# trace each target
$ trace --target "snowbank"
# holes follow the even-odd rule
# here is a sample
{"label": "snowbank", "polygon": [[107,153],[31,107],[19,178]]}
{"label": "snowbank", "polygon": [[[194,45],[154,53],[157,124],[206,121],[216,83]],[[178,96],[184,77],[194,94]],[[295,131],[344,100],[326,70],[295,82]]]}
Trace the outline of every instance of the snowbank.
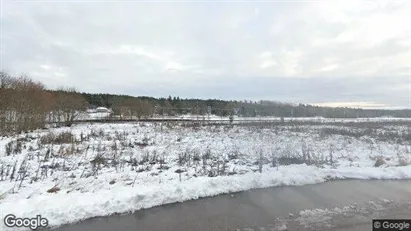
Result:
{"label": "snowbank", "polygon": [[[312,166],[302,165],[282,166],[277,170],[273,169],[262,174],[258,173],[247,173],[243,175],[215,177],[216,178],[200,177],[181,182],[175,181],[153,185],[140,185],[133,187],[115,187],[110,190],[100,190],[96,188],[94,192],[83,193],[79,192],[48,194],[44,194],[28,199],[23,198],[11,201],[6,198],[1,203],[1,216],[12,213],[19,217],[34,217],[39,214],[48,219],[51,226],[56,226],[80,221],[89,218],[99,216],[106,216],[116,213],[124,213],[166,204],[190,200],[227,193],[237,192],[257,188],[263,188],[277,186],[314,184],[324,182],[330,179],[411,179],[411,167],[367,168],[321,169]],[[3,230],[11,230],[4,226]]]}

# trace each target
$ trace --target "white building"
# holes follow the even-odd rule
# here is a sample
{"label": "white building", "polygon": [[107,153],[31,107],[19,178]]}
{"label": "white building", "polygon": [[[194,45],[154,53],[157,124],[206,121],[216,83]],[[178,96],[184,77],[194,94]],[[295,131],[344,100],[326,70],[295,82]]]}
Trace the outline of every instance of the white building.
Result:
{"label": "white building", "polygon": [[112,110],[105,107],[99,107],[95,109],[95,112],[102,113],[111,113],[112,111]]}

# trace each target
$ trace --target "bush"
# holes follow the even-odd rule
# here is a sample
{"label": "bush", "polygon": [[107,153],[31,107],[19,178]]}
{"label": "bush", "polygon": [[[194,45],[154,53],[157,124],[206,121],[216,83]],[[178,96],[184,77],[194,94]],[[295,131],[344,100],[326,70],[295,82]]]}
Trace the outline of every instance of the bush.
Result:
{"label": "bush", "polygon": [[279,157],[278,160],[279,165],[285,165],[300,164],[304,164],[305,162],[301,157],[293,156],[281,156],[283,157]]}
{"label": "bush", "polygon": [[43,144],[64,144],[71,143],[75,142],[75,138],[73,134],[70,132],[63,132],[57,135],[56,135],[53,133],[48,133],[48,134],[41,137],[40,138],[40,143]]}
{"label": "bush", "polygon": [[381,157],[378,157],[376,160],[375,165],[374,163],[374,167],[379,167],[386,164],[385,160]]}
{"label": "bush", "polygon": [[6,144],[5,148],[6,154],[6,156],[8,156],[12,154],[20,154],[22,152],[23,144],[24,139],[19,139],[12,141]]}
{"label": "bush", "polygon": [[399,158],[398,163],[399,166],[406,166],[410,165],[410,161],[409,161],[404,158]]}

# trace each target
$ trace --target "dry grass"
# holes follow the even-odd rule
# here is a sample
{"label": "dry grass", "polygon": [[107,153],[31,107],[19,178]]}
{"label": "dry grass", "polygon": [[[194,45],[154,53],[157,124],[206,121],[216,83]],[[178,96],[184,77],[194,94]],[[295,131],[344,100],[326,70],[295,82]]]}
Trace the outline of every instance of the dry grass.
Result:
{"label": "dry grass", "polygon": [[43,144],[63,144],[74,143],[75,141],[75,136],[70,132],[63,132],[57,135],[51,132],[41,137],[40,138],[40,143]]}
{"label": "dry grass", "polygon": [[[230,175],[243,174],[248,171],[263,172],[269,167],[274,168],[285,165],[304,164],[321,167],[328,166],[338,166],[340,158],[338,154],[340,150],[330,144],[329,151],[323,149],[319,150],[310,140],[302,136],[301,147],[286,144],[286,147],[282,148],[284,144],[266,137],[265,130],[258,126],[247,128],[254,132],[261,132],[261,136],[269,142],[274,142],[272,150],[262,152],[256,149],[254,153],[249,153],[237,147],[230,148],[226,152],[216,151],[212,145],[206,149],[187,148],[178,152],[178,156],[169,156],[167,150],[159,151],[156,147],[156,143],[163,144],[157,137],[160,132],[171,132],[166,130],[162,131],[159,126],[154,132],[143,135],[135,136],[136,133],[142,133],[138,128],[132,132],[119,130],[113,132],[100,129],[91,129],[82,133],[77,137],[70,132],[56,133],[50,133],[24,138],[16,139],[5,148],[12,154],[21,152],[31,148],[27,161],[39,161],[35,165],[38,169],[28,169],[26,165],[20,166],[16,163],[11,163],[9,167],[0,165],[0,180],[16,181],[16,191],[22,185],[53,177],[56,172],[66,172],[64,178],[76,178],[72,171],[83,171],[77,175],[77,179],[98,176],[104,168],[114,168],[116,172],[134,171],[139,172],[149,172],[146,174],[160,174],[174,164],[178,164],[178,169],[174,174],[179,174],[180,179],[186,179],[192,168],[196,172],[188,177],[208,176],[212,177]],[[375,163],[375,167],[383,167],[388,162],[396,166],[405,166],[410,165],[410,150],[402,150],[402,145],[398,143],[398,158],[391,157],[391,160],[378,155],[383,153],[379,148],[380,142],[363,132],[362,128],[339,128],[332,127],[323,134],[329,135],[342,133],[348,146],[352,144],[356,137],[365,134],[362,138],[362,142],[373,141],[370,145],[370,156],[371,164]],[[171,142],[176,146],[183,145],[186,137],[185,132],[195,132],[198,127],[209,133],[216,133],[215,138],[231,129],[233,133],[240,133],[244,131],[238,127],[220,126],[202,126],[197,125],[176,128],[178,132]],[[276,126],[267,127],[275,136],[285,132],[318,134],[323,127],[315,128],[292,126]],[[390,132],[396,132],[406,138],[406,132],[386,129]],[[51,193],[57,193],[60,189],[56,186],[46,192]],[[247,170],[240,170],[230,167],[234,166],[247,166]],[[111,185],[118,183],[119,179],[115,180],[111,179],[107,183]],[[351,161],[351,165],[357,160],[347,156],[347,160]],[[392,133],[384,132],[383,136],[392,137]],[[64,184],[55,182],[62,188]],[[359,131],[359,135],[351,134]]]}
{"label": "dry grass", "polygon": [[350,126],[342,127],[325,127],[320,130],[320,135],[323,139],[332,135],[341,135],[341,136],[357,138],[358,139],[364,137],[368,137],[375,138],[381,141],[393,141],[397,143],[411,142],[411,133],[407,131],[399,132],[401,131],[392,131],[380,128],[382,125],[375,127],[372,126],[368,127],[348,127]]}
{"label": "dry grass", "polygon": [[398,162],[398,166],[407,166],[411,164],[410,161],[404,158],[399,158]]}
{"label": "dry grass", "polygon": [[49,193],[58,193],[56,192],[61,191],[59,190],[61,189],[56,186],[55,186],[50,189],[46,191]]}
{"label": "dry grass", "polygon": [[384,158],[380,156],[376,158],[376,163],[375,161],[374,167],[379,167],[386,164],[386,161],[383,159]]}

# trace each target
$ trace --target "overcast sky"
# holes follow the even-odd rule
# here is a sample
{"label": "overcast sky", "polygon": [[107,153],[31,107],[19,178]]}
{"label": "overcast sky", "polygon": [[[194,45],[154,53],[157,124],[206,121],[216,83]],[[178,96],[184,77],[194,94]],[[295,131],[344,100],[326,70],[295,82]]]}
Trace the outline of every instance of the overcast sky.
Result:
{"label": "overcast sky", "polygon": [[410,107],[410,57],[411,5],[409,1],[368,1],[230,2],[181,2],[51,1],[2,1],[2,69],[12,74],[24,73],[52,88],[63,86],[74,86],[80,91],[96,93],[113,93],[159,97],[168,95],[193,98],[214,98],[240,100],[269,100],[333,105],[373,107]]}

